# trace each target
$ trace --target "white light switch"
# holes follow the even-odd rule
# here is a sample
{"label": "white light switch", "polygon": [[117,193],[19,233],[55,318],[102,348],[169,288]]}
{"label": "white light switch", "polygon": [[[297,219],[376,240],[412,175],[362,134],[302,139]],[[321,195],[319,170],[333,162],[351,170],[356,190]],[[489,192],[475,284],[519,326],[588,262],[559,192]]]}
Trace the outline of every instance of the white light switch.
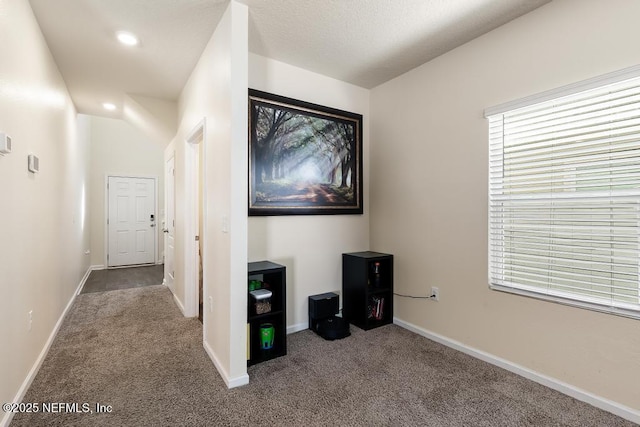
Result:
{"label": "white light switch", "polygon": [[222,232],[224,233],[228,233],[229,224],[228,216],[224,215],[222,217]]}

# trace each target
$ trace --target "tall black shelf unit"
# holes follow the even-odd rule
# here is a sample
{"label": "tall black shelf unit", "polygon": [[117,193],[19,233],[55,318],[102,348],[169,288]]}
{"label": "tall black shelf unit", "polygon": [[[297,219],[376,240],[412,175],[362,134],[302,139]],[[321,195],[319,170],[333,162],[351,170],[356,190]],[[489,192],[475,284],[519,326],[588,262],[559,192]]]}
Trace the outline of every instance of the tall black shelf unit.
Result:
{"label": "tall black shelf unit", "polygon": [[[261,314],[256,314],[255,300],[248,294],[248,324],[247,328],[248,340],[247,362],[249,366],[287,354],[286,331],[286,267],[269,261],[248,262],[248,285],[251,280],[258,280],[264,283],[264,288],[272,292],[271,301],[271,311]],[[272,324],[275,330],[273,348],[266,350],[261,349],[260,326],[266,324]]]}
{"label": "tall black shelf unit", "polygon": [[349,253],[343,254],[343,271],[342,281],[343,303],[343,317],[353,324],[362,329],[367,330],[392,323],[393,319],[393,255],[368,251],[363,252]]}

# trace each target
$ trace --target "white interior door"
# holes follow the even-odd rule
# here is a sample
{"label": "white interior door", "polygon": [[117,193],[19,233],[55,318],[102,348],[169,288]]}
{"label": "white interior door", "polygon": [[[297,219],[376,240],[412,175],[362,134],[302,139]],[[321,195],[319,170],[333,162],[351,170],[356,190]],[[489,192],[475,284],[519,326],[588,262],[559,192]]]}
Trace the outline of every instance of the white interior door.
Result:
{"label": "white interior door", "polygon": [[174,266],[175,254],[175,161],[173,155],[167,162],[165,166],[165,197],[166,205],[165,209],[166,215],[163,232],[165,237],[164,284],[173,290],[175,270]]}
{"label": "white interior door", "polygon": [[155,262],[156,231],[155,198],[155,179],[149,178],[115,177],[111,176],[108,179],[108,267],[144,264],[150,264]]}

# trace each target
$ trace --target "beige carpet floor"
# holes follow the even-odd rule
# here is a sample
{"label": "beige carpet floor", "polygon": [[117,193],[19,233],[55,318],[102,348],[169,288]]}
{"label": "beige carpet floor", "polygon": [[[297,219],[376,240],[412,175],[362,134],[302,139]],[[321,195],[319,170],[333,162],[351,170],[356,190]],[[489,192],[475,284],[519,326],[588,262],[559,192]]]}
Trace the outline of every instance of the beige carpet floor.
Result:
{"label": "beige carpet floor", "polygon": [[81,293],[87,293],[100,292],[125,289],[153,285],[159,285],[163,283],[164,269],[164,264],[159,265],[143,266],[136,267],[94,270],[91,272],[84,285]]}
{"label": "beige carpet floor", "polygon": [[[43,365],[23,401],[89,404],[94,413],[44,413],[16,415],[11,426],[24,426],[633,426],[630,422],[392,325],[365,332],[352,326],[352,336],[338,341],[325,341],[308,330],[289,335],[288,355],[249,368],[250,384],[236,389],[227,389],[202,347],[202,327],[198,320],[183,318],[173,302],[170,292],[163,286],[148,287],[78,295]],[[111,413],[95,413],[95,403],[112,406]]]}

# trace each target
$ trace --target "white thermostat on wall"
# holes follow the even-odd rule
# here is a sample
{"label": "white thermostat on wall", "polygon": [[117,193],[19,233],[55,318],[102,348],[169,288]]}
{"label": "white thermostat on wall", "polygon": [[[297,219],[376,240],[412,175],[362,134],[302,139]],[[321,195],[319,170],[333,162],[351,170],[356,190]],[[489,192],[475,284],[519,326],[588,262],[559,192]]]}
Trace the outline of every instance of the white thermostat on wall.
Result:
{"label": "white thermostat on wall", "polygon": [[0,133],[0,154],[5,155],[3,154],[7,154],[11,152],[12,141],[10,136],[5,133]]}
{"label": "white thermostat on wall", "polygon": [[39,158],[36,156],[32,154],[28,155],[28,170],[33,173],[35,173],[39,171]]}

